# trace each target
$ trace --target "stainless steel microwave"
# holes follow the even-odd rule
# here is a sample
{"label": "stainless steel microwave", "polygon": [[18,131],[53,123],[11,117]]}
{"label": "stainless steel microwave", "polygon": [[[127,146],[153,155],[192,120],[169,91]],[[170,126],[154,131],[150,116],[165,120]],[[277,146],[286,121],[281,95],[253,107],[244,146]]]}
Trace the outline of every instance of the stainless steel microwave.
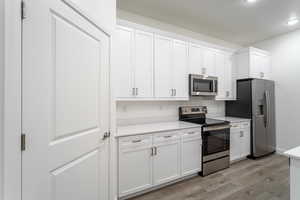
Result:
{"label": "stainless steel microwave", "polygon": [[218,77],[200,75],[190,74],[189,77],[189,86],[190,96],[213,96],[217,95],[218,85]]}

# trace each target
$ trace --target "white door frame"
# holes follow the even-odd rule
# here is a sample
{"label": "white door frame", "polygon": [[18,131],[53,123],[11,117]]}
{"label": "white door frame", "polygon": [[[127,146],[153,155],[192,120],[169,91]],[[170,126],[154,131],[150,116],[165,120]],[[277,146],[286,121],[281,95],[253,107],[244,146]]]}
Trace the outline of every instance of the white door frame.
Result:
{"label": "white door frame", "polygon": [[21,154],[20,147],[21,125],[21,62],[22,58],[21,51],[21,38],[22,34],[21,29],[21,21],[20,10],[21,0],[5,0],[5,5],[4,9],[5,17],[5,49],[4,82],[4,136],[3,145],[4,149],[3,180],[3,195],[5,200],[15,199],[16,200],[21,200]]}
{"label": "white door frame", "polygon": [[[21,117],[22,109],[21,105],[22,91],[21,89],[22,81],[21,77],[22,73],[21,65],[22,61],[22,52],[21,54],[22,46],[22,25],[20,5],[22,0],[4,0],[4,13],[5,19],[4,32],[5,30],[4,37],[5,42],[4,57],[5,61],[4,68],[4,124],[3,132],[4,136],[3,145],[3,158],[0,157],[3,161],[3,186],[0,181],[0,187],[3,187],[3,200],[21,200],[22,191],[21,190],[21,149],[20,151],[21,143],[21,134],[22,128]],[[113,137],[115,133],[115,122],[114,118],[115,114],[114,98],[112,96],[111,101],[111,132],[112,130],[111,144],[116,143]],[[111,199],[115,198],[115,192],[116,188],[114,187],[115,177],[111,175],[110,188],[110,195]],[[111,159],[110,163],[112,164],[110,174],[114,175],[115,155],[114,148],[111,148]],[[102,30],[110,36],[110,46],[111,44],[111,39],[113,32],[109,30]],[[0,195],[0,199],[2,199],[1,194]]]}

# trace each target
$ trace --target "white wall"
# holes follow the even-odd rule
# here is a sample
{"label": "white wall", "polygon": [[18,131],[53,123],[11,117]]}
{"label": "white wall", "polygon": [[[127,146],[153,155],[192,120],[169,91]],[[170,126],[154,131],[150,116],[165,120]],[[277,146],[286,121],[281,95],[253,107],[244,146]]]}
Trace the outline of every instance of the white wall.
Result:
{"label": "white wall", "polygon": [[117,102],[117,125],[126,125],[144,123],[148,123],[157,122],[178,120],[178,107],[186,105],[197,105],[208,106],[208,117],[220,116],[224,116],[225,112],[225,108],[224,101],[215,101],[211,99],[207,98],[196,97],[188,101],[183,102],[177,101],[165,101],[133,102],[135,103],[129,102]]}
{"label": "white wall", "polygon": [[254,46],[271,52],[272,56],[272,76],[276,83],[276,118],[277,124],[276,128],[277,132],[277,146],[279,150],[283,151],[300,145],[300,131],[299,127],[300,121],[300,89],[299,91],[300,83],[300,30],[267,40],[254,45]]}
{"label": "white wall", "polygon": [[0,0],[0,199],[3,199],[3,154],[3,94],[4,76],[4,0]]}
{"label": "white wall", "polygon": [[0,0],[0,200],[3,199],[3,174],[3,95],[4,75],[3,77],[4,71],[4,0]]}
{"label": "white wall", "polygon": [[201,41],[210,43],[215,45],[222,46],[228,48],[235,49],[242,48],[239,45],[222,40],[203,34],[194,32],[177,26],[153,19],[148,17],[142,16],[123,10],[118,9],[117,12],[117,19],[121,19],[148,26],[165,31],[174,33],[195,39],[196,40],[201,40]]}

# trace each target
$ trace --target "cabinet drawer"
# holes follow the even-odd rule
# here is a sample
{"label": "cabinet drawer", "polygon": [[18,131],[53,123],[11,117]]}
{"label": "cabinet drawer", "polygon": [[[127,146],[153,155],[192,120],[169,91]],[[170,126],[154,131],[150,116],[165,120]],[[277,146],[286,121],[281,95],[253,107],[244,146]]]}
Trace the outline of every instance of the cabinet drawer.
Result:
{"label": "cabinet drawer", "polygon": [[140,135],[136,136],[132,136],[121,138],[119,140],[119,147],[120,149],[135,148],[146,148],[152,145],[152,135]]}
{"label": "cabinet drawer", "polygon": [[180,136],[178,131],[173,131],[171,132],[167,132],[156,134],[153,136],[153,141],[154,145],[159,143],[163,143],[172,141],[176,141],[180,139]]}
{"label": "cabinet drawer", "polygon": [[201,138],[201,129],[199,128],[195,129],[188,129],[183,131],[182,138],[183,140],[193,138]]}
{"label": "cabinet drawer", "polygon": [[242,129],[246,129],[250,128],[251,124],[250,122],[241,122],[241,127]]}
{"label": "cabinet drawer", "polygon": [[231,123],[231,131],[237,130],[242,128],[241,124],[239,123]]}

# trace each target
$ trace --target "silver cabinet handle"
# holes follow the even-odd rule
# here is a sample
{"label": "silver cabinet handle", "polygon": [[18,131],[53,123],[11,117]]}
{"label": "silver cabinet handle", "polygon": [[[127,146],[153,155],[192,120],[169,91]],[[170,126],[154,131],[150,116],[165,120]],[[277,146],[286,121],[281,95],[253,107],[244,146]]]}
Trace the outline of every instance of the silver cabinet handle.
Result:
{"label": "silver cabinet handle", "polygon": [[229,97],[230,96],[230,92],[228,91],[226,91],[226,97]]}
{"label": "silver cabinet handle", "polygon": [[154,155],[157,155],[157,147],[154,147]]}
{"label": "silver cabinet handle", "polygon": [[151,156],[154,156],[154,147],[151,147]]}
{"label": "silver cabinet handle", "polygon": [[189,135],[195,134],[195,132],[188,132]]}
{"label": "silver cabinet handle", "polygon": [[169,136],[164,136],[164,138],[171,138],[173,136],[167,135]]}
{"label": "silver cabinet handle", "polygon": [[133,140],[132,143],[139,143],[143,140]]}
{"label": "silver cabinet handle", "polygon": [[134,88],[136,89],[135,95],[138,96],[138,88]]}
{"label": "silver cabinet handle", "polygon": [[244,132],[242,131],[240,131],[240,137],[244,137]]}
{"label": "silver cabinet handle", "polygon": [[175,88],[174,90],[174,96],[178,95],[177,94],[177,90]]}
{"label": "silver cabinet handle", "polygon": [[173,93],[174,95],[174,92],[172,88],[171,91],[171,96],[174,96]]}

